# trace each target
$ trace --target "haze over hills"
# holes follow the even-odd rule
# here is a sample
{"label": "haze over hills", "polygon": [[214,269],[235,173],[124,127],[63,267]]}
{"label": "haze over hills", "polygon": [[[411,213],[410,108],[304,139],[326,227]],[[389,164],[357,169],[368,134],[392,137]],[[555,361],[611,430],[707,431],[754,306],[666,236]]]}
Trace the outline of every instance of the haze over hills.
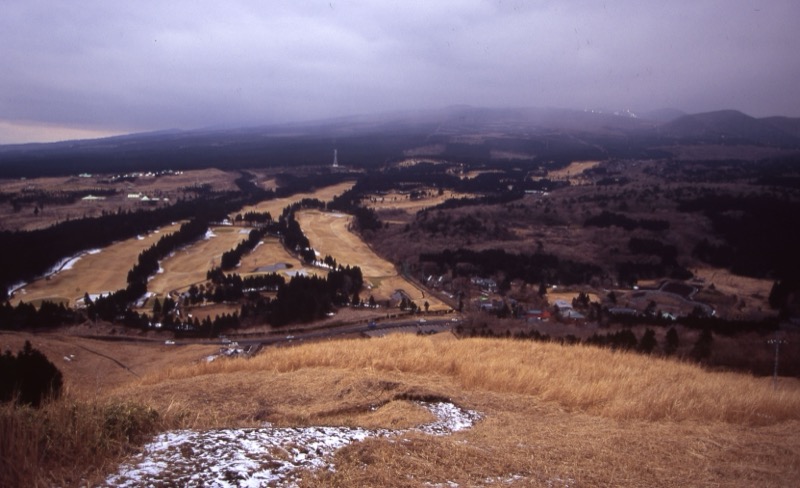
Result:
{"label": "haze over hills", "polygon": [[579,111],[554,108],[484,108],[460,105],[439,109],[350,116],[309,122],[241,128],[213,128],[187,131],[168,130],[95,139],[49,143],[0,146],[0,176],[12,176],[141,170],[169,167],[175,169],[217,166],[236,168],[257,166],[326,164],[331,158],[332,148],[338,148],[343,162],[355,166],[373,165],[402,159],[410,154],[448,159],[488,159],[493,152],[513,153],[515,159],[560,160],[621,158],[661,158],[671,156],[663,147],[685,144],[744,145],[793,150],[800,148],[800,119],[784,117],[755,118],[733,109],[689,115],[668,109],[640,114],[594,110]]}

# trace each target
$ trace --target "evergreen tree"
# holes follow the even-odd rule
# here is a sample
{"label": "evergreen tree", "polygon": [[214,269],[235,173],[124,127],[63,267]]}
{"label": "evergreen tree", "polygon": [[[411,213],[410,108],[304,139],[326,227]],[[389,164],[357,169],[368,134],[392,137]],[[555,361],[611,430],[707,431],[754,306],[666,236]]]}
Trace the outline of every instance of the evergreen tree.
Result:
{"label": "evergreen tree", "polygon": [[640,341],[638,349],[641,352],[647,354],[651,354],[653,350],[658,344],[658,342],[655,336],[655,332],[651,329],[648,328]]}
{"label": "evergreen tree", "polygon": [[0,357],[0,401],[5,402],[14,400],[19,403],[39,407],[45,400],[59,398],[63,383],[62,374],[46,356],[38,350],[33,348],[29,341],[26,341],[23,349],[15,357],[9,351]]}
{"label": "evergreen tree", "polygon": [[679,337],[677,332],[675,328],[671,327],[667,332],[666,337],[666,344],[664,349],[665,355],[673,355],[677,350],[679,346]]}
{"label": "evergreen tree", "polygon": [[697,341],[693,347],[692,351],[692,355],[696,360],[701,361],[710,357],[712,351],[713,337],[711,330],[705,327],[699,336]]}

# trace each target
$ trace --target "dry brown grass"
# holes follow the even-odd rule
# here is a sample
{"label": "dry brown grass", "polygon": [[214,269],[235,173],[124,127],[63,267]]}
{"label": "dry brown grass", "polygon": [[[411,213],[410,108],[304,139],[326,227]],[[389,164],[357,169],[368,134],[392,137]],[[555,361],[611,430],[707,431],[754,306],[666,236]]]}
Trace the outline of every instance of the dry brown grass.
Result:
{"label": "dry brown grass", "polygon": [[142,378],[129,377],[102,397],[102,402],[117,405],[134,398],[156,408],[162,428],[202,428],[259,425],[267,420],[278,425],[345,425],[375,428],[406,428],[430,421],[429,414],[405,399],[446,396],[462,406],[482,412],[484,419],[471,429],[444,438],[411,433],[352,444],[335,454],[335,472],[320,471],[306,475],[304,486],[462,486],[791,486],[800,474],[800,386],[785,379],[777,392],[764,380],[737,374],[711,373],[693,365],[599,349],[513,341],[394,335],[383,339],[330,341],[285,348],[270,348],[255,358],[203,362],[198,350],[141,345],[132,346],[146,359],[173,354],[171,363],[146,368]]}
{"label": "dry brown grass", "polygon": [[43,300],[68,302],[69,306],[74,306],[77,299],[83,298],[84,294],[106,293],[125,288],[127,273],[136,262],[139,254],[145,249],[154,244],[163,236],[176,231],[179,227],[179,223],[163,227],[145,236],[140,240],[136,238],[124,240],[103,248],[100,253],[84,255],[70,269],[61,271],[46,279],[41,279],[31,283],[15,293],[12,304],[21,301],[30,303]]}
{"label": "dry brown grass", "polygon": [[[29,340],[33,347],[43,352],[58,368],[64,375],[64,386],[67,396],[84,401],[89,401],[106,397],[113,390],[153,371],[164,369],[179,364],[190,364],[216,352],[219,347],[211,345],[166,346],[163,338],[149,340],[145,337],[139,342],[121,340],[117,341],[94,339],[64,333],[38,334],[7,332],[0,332],[0,346],[3,350],[20,351],[25,341]],[[96,332],[91,325],[77,327],[74,332],[78,334],[107,333],[109,329],[98,326]]]}
{"label": "dry brown grass", "polygon": [[710,268],[700,268],[693,271],[695,277],[703,282],[706,287],[713,285],[716,290],[727,295],[736,296],[741,299],[745,299],[759,306],[768,307],[767,298],[774,282],[770,280],[753,278],[735,275],[729,271],[724,269]]}
{"label": "dry brown grass", "polygon": [[252,274],[257,274],[256,269],[267,266],[272,266],[278,264],[287,264],[292,267],[277,271],[277,273],[286,275],[300,271],[309,274],[316,274],[320,276],[326,276],[327,272],[323,269],[307,267],[298,257],[288,252],[278,238],[266,237],[261,245],[257,247],[251,252],[246,254],[242,257],[240,265],[237,271],[240,275],[245,276]]}
{"label": "dry brown grass", "polygon": [[[310,473],[306,479],[307,486],[419,486],[423,484],[477,486],[786,486],[800,473],[795,460],[800,452],[800,390],[797,385],[775,392],[766,381],[736,374],[711,373],[692,365],[591,348],[492,340],[462,340],[409,336],[393,336],[385,339],[339,341],[268,350],[254,359],[192,365],[152,374],[126,389],[125,395],[142,395],[178,411],[192,411],[199,402],[211,423],[240,424],[266,419],[281,424],[341,424],[384,428],[424,422],[400,397],[445,396],[485,414],[484,420],[471,430],[441,439],[409,433],[398,440],[374,439],[348,446],[336,455],[336,473]],[[202,419],[192,418],[193,425],[207,425]],[[370,406],[384,405],[373,414]]]}
{"label": "dry brown grass", "polygon": [[255,205],[245,207],[238,212],[243,214],[247,212],[269,212],[273,218],[277,219],[284,208],[292,204],[305,198],[315,198],[325,202],[330,200],[335,196],[339,195],[352,188],[355,182],[351,181],[337,184],[319,189],[313,192],[296,194],[292,196],[270,200],[266,200]]}
{"label": "dry brown grass", "polygon": [[[141,251],[158,241],[160,237],[177,230],[180,222],[159,229],[141,239],[133,238],[107,246],[100,253],[83,256],[71,269],[62,271],[46,279],[38,280],[27,285],[13,296],[15,302],[37,303],[43,300],[66,303],[72,305],[87,292],[91,294],[116,291],[125,287],[127,273],[133,265]],[[248,235],[238,233],[243,228],[222,226],[211,229],[217,237],[200,241],[179,251],[173,256],[162,261],[165,272],[155,276],[148,285],[149,290],[161,296],[173,291],[187,288],[192,284],[205,281],[206,273],[215,262],[218,266],[222,253],[232,248]],[[227,173],[211,169],[155,179],[141,179],[131,191],[166,191],[170,188],[214,181],[217,186],[227,184]],[[251,210],[270,211],[276,218],[285,206],[306,197],[328,200],[352,187],[352,181],[320,189],[316,192],[286,198],[267,201],[254,207],[248,207],[241,212]],[[295,265],[294,271],[302,268],[300,261],[273,245],[268,245],[242,260],[244,269],[252,264],[263,265],[285,262]],[[54,188],[66,184],[64,178],[35,179],[37,188]],[[23,182],[6,182],[9,189],[18,191]],[[68,180],[72,185],[85,184],[84,179],[74,178]],[[270,257],[274,253],[277,259]]]}
{"label": "dry brown grass", "polygon": [[361,268],[365,281],[372,287],[367,291],[378,300],[388,300],[396,290],[402,290],[408,295],[421,307],[427,300],[431,311],[449,310],[451,307],[423,291],[413,284],[399,275],[394,265],[378,255],[357,235],[347,228],[353,217],[344,214],[313,211],[303,211],[297,213],[298,222],[314,248],[324,255],[331,255],[341,265],[356,265]]}
{"label": "dry brown grass", "polygon": [[160,296],[176,291],[186,289],[193,284],[204,282],[208,271],[219,264],[223,253],[235,247],[241,241],[247,238],[247,229],[230,226],[218,226],[210,229],[216,237],[201,239],[191,245],[177,251],[169,257],[161,261],[161,266],[165,272],[156,274],[148,283],[148,290]]}
{"label": "dry brown grass", "polygon": [[581,176],[585,170],[593,168],[597,166],[602,162],[598,161],[576,161],[571,163],[565,168],[548,172],[548,177],[554,179],[569,180],[571,184],[580,184],[588,181]]}
{"label": "dry brown grass", "polygon": [[20,211],[14,212],[11,205],[0,206],[0,229],[29,230],[44,228],[68,218],[76,218],[98,216],[105,212],[115,212],[119,209],[126,210],[134,210],[150,208],[149,204],[143,203],[136,199],[128,198],[128,194],[139,193],[153,197],[168,199],[173,202],[188,195],[180,188],[196,185],[210,184],[215,191],[237,189],[234,182],[240,173],[223,171],[216,169],[203,169],[183,172],[182,174],[166,175],[157,178],[153,176],[142,176],[133,181],[107,182],[107,175],[99,175],[89,178],[82,178],[75,176],[0,180],[0,193],[17,194],[25,189],[46,192],[52,192],[103,189],[113,189],[118,192],[101,200],[87,201],[79,200],[72,204],[56,205],[46,205],[38,215],[34,215],[34,203],[23,206]]}
{"label": "dry brown grass", "polygon": [[266,371],[282,373],[308,368],[329,368],[404,373],[448,377],[462,390],[532,395],[541,400],[554,403],[571,412],[577,411],[618,420],[726,422],[745,425],[763,425],[800,419],[800,392],[796,389],[773,390],[768,382],[734,373],[712,373],[690,364],[591,347],[480,339],[437,341],[415,336],[399,335],[386,339],[367,341],[356,340],[318,343],[295,348],[270,349],[267,353],[248,361],[225,361],[168,370],[145,378],[143,384],[157,384],[163,381],[248,371]]}
{"label": "dry brown grass", "polygon": [[[411,200],[408,194],[396,191],[391,191],[381,195],[369,195],[364,199],[362,199],[362,204],[368,207],[379,211],[392,210],[401,210],[410,216],[414,215],[420,210],[440,204],[449,199],[454,198],[474,197],[476,195],[463,193],[446,192],[439,196],[437,188],[420,189],[431,193],[431,196]],[[377,201],[371,201],[372,197]]]}
{"label": "dry brown grass", "polygon": [[78,486],[101,480],[105,471],[114,466],[105,464],[118,462],[123,456],[132,452],[160,428],[164,428],[156,411],[139,403],[94,402],[89,403],[64,400],[48,404],[39,409],[0,404],[0,484],[5,487],[58,486]]}

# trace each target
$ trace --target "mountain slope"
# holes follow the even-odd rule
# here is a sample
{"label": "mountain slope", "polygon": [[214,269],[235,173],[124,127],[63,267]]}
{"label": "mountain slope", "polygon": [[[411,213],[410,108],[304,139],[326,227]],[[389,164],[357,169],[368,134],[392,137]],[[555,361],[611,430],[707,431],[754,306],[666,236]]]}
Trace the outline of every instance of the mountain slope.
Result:
{"label": "mountain slope", "polygon": [[734,110],[724,110],[683,116],[660,127],[660,134],[665,137],[690,142],[699,142],[729,144],[748,144],[784,147],[800,147],[800,139],[780,128],[771,122],[755,118]]}

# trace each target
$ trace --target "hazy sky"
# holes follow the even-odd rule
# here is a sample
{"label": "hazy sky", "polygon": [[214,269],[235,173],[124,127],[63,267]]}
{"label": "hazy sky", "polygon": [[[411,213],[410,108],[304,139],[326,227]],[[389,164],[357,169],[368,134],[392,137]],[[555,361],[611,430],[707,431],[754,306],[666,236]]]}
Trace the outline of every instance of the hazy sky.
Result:
{"label": "hazy sky", "polygon": [[213,1],[3,0],[0,10],[0,143],[46,140],[161,129],[241,125],[315,119],[332,116],[464,104],[480,106],[538,106],[645,110],[668,107],[695,113],[733,107],[754,116],[781,115],[800,116],[800,0],[613,0],[603,1],[543,0],[304,1],[240,0]]}

